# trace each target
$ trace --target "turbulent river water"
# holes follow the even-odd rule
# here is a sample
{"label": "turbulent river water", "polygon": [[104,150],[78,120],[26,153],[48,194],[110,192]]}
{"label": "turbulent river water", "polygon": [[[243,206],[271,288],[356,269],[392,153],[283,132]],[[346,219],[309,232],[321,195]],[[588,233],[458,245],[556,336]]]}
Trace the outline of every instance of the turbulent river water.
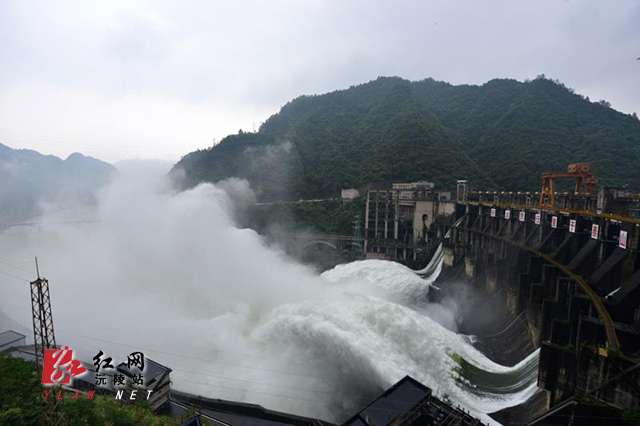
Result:
{"label": "turbulent river water", "polygon": [[340,422],[405,375],[413,376],[441,396],[489,422],[487,414],[525,401],[536,389],[538,353],[534,352],[514,366],[503,366],[491,361],[473,346],[473,337],[457,333],[454,312],[449,307],[428,302],[427,294],[443,267],[440,249],[427,268],[417,272],[391,261],[367,260],[341,265],[320,275],[304,265],[297,264],[250,229],[238,229],[233,222],[233,204],[226,192],[209,184],[178,193],[164,182],[133,182],[122,179],[103,193],[97,208],[85,212],[95,223],[80,227],[68,225],[69,216],[44,219],[38,228],[13,228],[0,234],[0,289],[0,331],[11,327],[31,336],[28,283],[34,254],[39,256],[42,273],[50,280],[57,341],[74,348],[82,359],[89,359],[101,349],[119,361],[134,349],[173,369],[173,387],[214,398],[239,400],[261,404],[271,408]]}

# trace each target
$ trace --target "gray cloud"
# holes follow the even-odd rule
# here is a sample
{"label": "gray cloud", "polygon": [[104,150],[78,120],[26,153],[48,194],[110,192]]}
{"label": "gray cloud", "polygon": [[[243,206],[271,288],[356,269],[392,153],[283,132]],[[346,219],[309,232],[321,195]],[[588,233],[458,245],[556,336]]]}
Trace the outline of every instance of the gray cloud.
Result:
{"label": "gray cloud", "polygon": [[174,158],[242,128],[249,130],[293,97],[343,88],[384,75],[397,75],[411,79],[433,78],[459,84],[481,84],[495,77],[532,78],[543,72],[593,99],[606,99],[623,112],[640,111],[640,62],[635,60],[640,54],[640,4],[632,0],[620,0],[615,7],[596,1],[477,2],[473,1],[354,1],[331,1],[209,2],[78,2],[1,2],[0,11],[0,141],[16,146],[29,146],[61,156],[77,150],[112,161],[132,156]]}

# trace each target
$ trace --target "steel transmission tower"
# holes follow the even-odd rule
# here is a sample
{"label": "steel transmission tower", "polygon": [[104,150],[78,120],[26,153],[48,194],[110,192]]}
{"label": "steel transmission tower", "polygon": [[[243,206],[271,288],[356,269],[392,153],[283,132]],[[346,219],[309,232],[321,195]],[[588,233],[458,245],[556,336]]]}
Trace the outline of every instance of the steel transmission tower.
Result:
{"label": "steel transmission tower", "polygon": [[52,313],[51,306],[48,280],[40,277],[39,272],[38,263],[36,257],[36,269],[38,277],[35,281],[30,282],[34,339],[34,348],[36,359],[36,365],[40,365],[44,361],[45,349],[55,349],[56,347]]}

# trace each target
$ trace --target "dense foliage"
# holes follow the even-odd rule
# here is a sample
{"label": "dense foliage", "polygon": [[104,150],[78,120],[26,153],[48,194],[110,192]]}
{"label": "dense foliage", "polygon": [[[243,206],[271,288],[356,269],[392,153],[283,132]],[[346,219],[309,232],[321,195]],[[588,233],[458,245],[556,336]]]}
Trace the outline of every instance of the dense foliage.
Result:
{"label": "dense foliage", "polygon": [[364,219],[362,215],[364,208],[364,197],[359,197],[347,204],[337,200],[330,200],[314,203],[278,203],[267,205],[260,205],[251,207],[240,216],[239,222],[240,226],[252,228],[262,234],[276,234],[280,232],[303,232],[350,235],[354,235],[354,227],[360,216],[360,227]]}
{"label": "dense foliage", "polygon": [[187,187],[202,181],[214,182],[233,176],[248,179],[262,200],[292,199],[337,196],[341,188],[365,188],[369,185],[403,181],[427,180],[435,182],[438,187],[453,187],[456,179],[469,179],[476,189],[519,190],[538,190],[541,171],[564,170],[570,162],[589,162],[605,185],[627,185],[640,190],[640,176],[633,167],[640,159],[640,123],[636,116],[626,115],[614,110],[605,102],[591,102],[560,83],[541,76],[532,81],[522,82],[505,79],[493,80],[481,86],[460,85],[456,86],[430,79],[412,82],[397,78],[383,78],[344,90],[317,96],[302,96],[290,102],[266,121],[256,133],[240,133],[228,137],[209,149],[188,154],[176,165],[174,172],[182,171]]}
{"label": "dense foliage", "polygon": [[73,401],[74,392],[63,391],[62,400],[56,400],[59,389],[55,389],[49,396],[50,402],[46,402],[44,396],[45,390],[40,384],[40,379],[32,363],[0,353],[0,402],[0,425],[14,426],[27,425],[50,424],[45,419],[55,419],[55,424],[66,425],[120,425],[124,426],[145,425],[176,425],[177,421],[168,417],[155,416],[147,406],[143,403],[139,405],[124,405],[111,397],[102,399],[96,395],[93,399],[88,400],[86,394]]}

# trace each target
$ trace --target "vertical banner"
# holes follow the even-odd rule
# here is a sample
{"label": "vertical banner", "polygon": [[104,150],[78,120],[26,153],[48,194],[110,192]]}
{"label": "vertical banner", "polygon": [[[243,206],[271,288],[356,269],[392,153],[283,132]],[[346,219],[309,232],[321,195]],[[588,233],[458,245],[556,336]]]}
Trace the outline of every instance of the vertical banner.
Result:
{"label": "vertical banner", "polygon": [[504,215],[505,219],[510,219],[510,210],[506,209]]}
{"label": "vertical banner", "polygon": [[519,212],[519,220],[520,222],[524,222],[525,220],[525,213],[526,212],[523,211]]}
{"label": "vertical banner", "polygon": [[569,223],[569,230],[571,233],[575,233],[576,231],[576,222],[578,222],[574,219],[571,219]]}
{"label": "vertical banner", "polygon": [[627,244],[628,232],[623,230],[620,231],[619,242],[619,247],[623,249],[625,249],[627,248]]}
{"label": "vertical banner", "polygon": [[535,216],[535,223],[536,225],[540,225],[541,221],[541,215],[540,213],[536,213]]}
{"label": "vertical banner", "polygon": [[598,239],[599,235],[599,225],[595,224],[593,224],[591,230],[591,238],[594,239]]}
{"label": "vertical banner", "polygon": [[552,228],[557,228],[558,224],[558,218],[557,216],[553,216],[551,220],[551,224]]}
{"label": "vertical banner", "polygon": [[495,208],[491,208],[490,212],[490,216],[492,217],[496,217],[496,210]]}

